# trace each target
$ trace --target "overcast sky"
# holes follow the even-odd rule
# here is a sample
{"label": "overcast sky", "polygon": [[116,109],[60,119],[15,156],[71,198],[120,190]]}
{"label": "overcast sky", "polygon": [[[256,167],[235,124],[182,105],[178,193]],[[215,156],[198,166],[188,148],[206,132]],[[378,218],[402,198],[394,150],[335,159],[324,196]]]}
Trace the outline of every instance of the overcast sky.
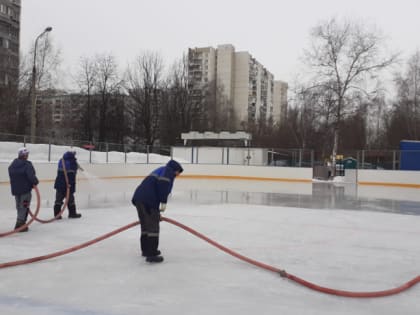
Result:
{"label": "overcast sky", "polygon": [[57,46],[61,49],[64,69],[76,68],[80,56],[92,56],[97,53],[113,53],[122,69],[144,50],[159,51],[168,66],[190,47],[211,46],[228,43],[234,44],[237,51],[247,50],[271,72],[277,80],[292,81],[296,71],[303,49],[308,47],[310,29],[320,21],[333,17],[354,18],[360,19],[379,28],[387,37],[390,50],[403,52],[403,58],[411,54],[420,47],[420,21],[418,17],[420,6],[420,0],[401,0],[397,1],[383,0],[293,0],[289,1],[277,0],[206,0],[39,0],[22,0],[21,29],[21,48],[23,53],[28,52],[36,37],[48,26],[52,26],[53,30],[50,35]]}

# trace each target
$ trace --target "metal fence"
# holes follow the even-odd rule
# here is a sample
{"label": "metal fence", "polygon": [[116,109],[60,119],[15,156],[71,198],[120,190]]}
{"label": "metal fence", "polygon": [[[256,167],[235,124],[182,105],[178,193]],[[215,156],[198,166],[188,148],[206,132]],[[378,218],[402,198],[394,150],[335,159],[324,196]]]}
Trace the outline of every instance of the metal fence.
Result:
{"label": "metal fence", "polygon": [[0,160],[8,160],[14,158],[18,148],[23,146],[28,147],[31,153],[31,160],[41,162],[54,162],[61,158],[64,152],[69,150],[73,150],[77,152],[78,161],[86,163],[161,163],[167,160],[171,155],[171,146],[151,146],[135,144],[126,144],[103,142],[92,142],[80,140],[65,139],[38,137],[32,143],[31,136],[0,133],[0,142],[4,152],[0,152]]}
{"label": "metal fence", "polygon": [[[30,142],[31,137],[27,135],[21,135],[0,133],[0,143],[11,142],[8,146],[17,148],[21,146],[26,146],[36,153],[36,159],[31,155],[32,160],[55,162],[62,156],[64,150],[71,148],[77,148],[79,162],[96,163],[160,163],[171,157],[181,159],[184,163],[201,164],[210,164],[253,165],[287,167],[313,167],[321,165],[326,165],[328,158],[320,155],[316,150],[300,149],[239,147],[185,147],[151,146],[129,143],[92,142],[79,140],[36,137],[34,143]],[[371,169],[400,170],[401,150],[355,150],[338,153],[345,159],[351,158],[356,160],[356,169]],[[8,158],[0,151],[0,159],[4,160]],[[412,153],[420,154],[420,152],[414,151]]]}

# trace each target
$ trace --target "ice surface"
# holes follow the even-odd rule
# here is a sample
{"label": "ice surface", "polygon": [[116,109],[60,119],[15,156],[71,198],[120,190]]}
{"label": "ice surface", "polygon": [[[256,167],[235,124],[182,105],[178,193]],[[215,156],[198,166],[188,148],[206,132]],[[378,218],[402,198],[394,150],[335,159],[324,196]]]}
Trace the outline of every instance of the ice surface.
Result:
{"label": "ice surface", "polygon": [[[350,291],[376,291],[396,287],[420,274],[419,266],[420,258],[419,241],[420,237],[419,190],[406,188],[372,187],[318,183],[308,184],[225,180],[194,180],[177,178],[165,215],[195,229],[223,245],[251,258],[285,270],[290,273],[323,286]],[[337,297],[316,292],[230,256],[200,239],[166,222],[161,222],[160,248],[166,260],[161,264],[148,265],[140,255],[138,226],[82,250],[63,256],[22,266],[0,269],[0,314],[62,315],[198,314],[203,315],[226,314],[290,314],[294,315],[333,314],[355,315],[374,314],[420,314],[420,284],[398,295],[374,299],[360,299]],[[132,179],[101,180],[87,175],[88,180],[79,182],[75,200],[83,217],[79,220],[69,220],[66,214],[62,220],[48,224],[32,223],[29,233],[20,233],[0,239],[0,263],[43,255],[81,244],[137,220],[135,208],[130,204],[131,196],[139,181]],[[0,185],[0,232],[8,231],[14,225],[16,213],[9,185]],[[44,182],[39,185],[42,199],[40,217],[46,219],[51,217],[54,192],[52,183]]]}
{"label": "ice surface", "polygon": [[[140,228],[136,227],[82,250],[49,260],[0,270],[0,308],[3,314],[210,314],[419,314],[419,285],[399,295],[376,299],[355,299],[332,296],[313,291],[232,257],[190,234],[166,222],[162,222],[160,248],[166,260],[161,265],[147,265],[140,256],[138,240]],[[420,224],[420,216],[383,212],[375,206],[373,211],[361,211],[360,206],[350,210],[333,208],[331,203],[333,188],[324,188],[332,194],[316,192],[316,196],[308,194],[313,188],[311,184],[288,184],[270,183],[240,182],[236,186],[230,181],[207,181],[207,183],[178,178],[165,215],[197,230],[218,242],[246,256],[280,268],[298,276],[321,285],[344,290],[365,291],[388,289],[401,284],[418,275]],[[32,223],[29,233],[21,233],[0,239],[0,260],[4,262],[48,254],[88,241],[136,220],[136,210],[128,203],[138,180],[100,180],[93,178],[80,183],[76,199],[83,217],[79,220],[64,219],[50,224]],[[15,215],[7,185],[1,185],[1,198],[5,201],[0,207],[0,231],[7,231],[14,223]],[[52,214],[53,190],[50,183],[41,183],[42,205],[40,217],[49,218]],[[310,198],[324,200],[326,208],[311,206]],[[288,196],[286,205],[280,205],[283,196]],[[264,198],[264,191],[269,191],[272,197]],[[299,205],[299,200],[309,199]]]}

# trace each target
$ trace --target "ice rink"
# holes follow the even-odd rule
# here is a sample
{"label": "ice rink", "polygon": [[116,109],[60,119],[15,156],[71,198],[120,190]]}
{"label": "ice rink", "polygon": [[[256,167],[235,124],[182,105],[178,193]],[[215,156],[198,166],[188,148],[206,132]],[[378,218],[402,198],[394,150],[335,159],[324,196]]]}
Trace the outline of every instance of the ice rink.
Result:
{"label": "ice rink", "polygon": [[[282,269],[301,278],[329,288],[351,291],[379,291],[399,286],[420,274],[420,194],[419,189],[363,186],[319,182],[311,183],[293,183],[268,181],[184,179],[180,177],[175,183],[165,216],[185,224],[223,245],[245,256]],[[345,298],[313,291],[290,280],[232,257],[193,235],[167,222],[161,222],[160,249],[165,259],[162,264],[152,265],[145,263],[139,252],[139,226],[134,227],[86,248],[60,257],[24,265],[0,269],[0,314],[55,314],[97,315],[166,314],[239,314],[243,315],[268,314],[294,314],[298,315],[321,314],[376,314],[387,315],[420,313],[420,284],[397,295],[379,298]],[[0,263],[45,255],[86,242],[137,220],[137,214],[130,202],[132,194],[140,179],[116,179],[102,180],[84,173],[85,179],[78,182],[76,203],[83,216],[80,220],[67,218],[67,212],[62,220],[46,224],[33,222],[28,233],[18,233],[0,239]],[[0,232],[6,232],[14,226],[16,213],[9,186],[3,183],[0,187]],[[39,186],[41,197],[40,219],[51,219],[54,193],[52,182],[42,182]]]}

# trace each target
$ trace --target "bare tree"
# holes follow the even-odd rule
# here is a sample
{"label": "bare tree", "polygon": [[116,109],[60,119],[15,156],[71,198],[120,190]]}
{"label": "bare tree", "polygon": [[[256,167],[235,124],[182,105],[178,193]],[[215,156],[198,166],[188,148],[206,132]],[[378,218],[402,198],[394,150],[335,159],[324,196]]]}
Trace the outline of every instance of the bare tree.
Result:
{"label": "bare tree", "polygon": [[419,115],[420,79],[420,51],[416,50],[408,59],[405,70],[395,74],[395,82],[397,93],[391,108],[383,111],[384,119],[384,126],[380,135],[382,138],[383,145],[393,147],[398,146],[401,139],[405,139],[420,140],[420,119]]}
{"label": "bare tree", "polygon": [[288,111],[288,118],[284,125],[289,128],[281,128],[288,131],[288,133],[294,137],[294,140],[300,148],[317,148],[320,154],[319,158],[323,160],[331,154],[332,145],[330,139],[332,135],[333,118],[336,100],[332,91],[321,85],[317,85],[311,81],[308,85],[296,81],[292,90],[291,97],[288,102],[289,106],[294,109]]}
{"label": "bare tree", "polygon": [[321,23],[312,29],[312,45],[310,49],[305,52],[306,57],[306,61],[317,78],[316,84],[323,87],[327,91],[333,92],[335,101],[333,131],[333,137],[332,156],[334,166],[339,142],[339,133],[340,125],[344,117],[347,113],[352,111],[352,105],[349,99],[352,90],[358,89],[362,89],[369,80],[374,80],[378,72],[390,65],[396,60],[397,55],[387,56],[382,56],[382,51],[384,40],[375,29],[371,29],[362,23],[347,21],[341,22],[333,18],[328,21]]}
{"label": "bare tree", "polygon": [[206,130],[211,130],[217,132],[229,129],[229,125],[231,113],[230,106],[231,103],[227,97],[225,92],[224,85],[211,82],[208,86],[213,88],[206,89],[206,95],[204,100],[205,110],[207,118],[208,125]]}
{"label": "bare tree", "polygon": [[180,138],[181,133],[191,130],[192,123],[197,118],[190,98],[188,92],[188,63],[185,54],[182,58],[174,62],[169,71],[169,73],[164,89],[163,87],[165,97],[162,100],[162,119],[161,124],[162,128],[160,133],[161,139],[165,144],[175,144]]}
{"label": "bare tree", "polygon": [[95,60],[93,58],[85,57],[81,57],[79,65],[79,71],[77,77],[77,82],[81,90],[81,94],[86,96],[86,108],[84,118],[84,133],[88,140],[92,141],[93,136],[92,115],[93,115],[92,108],[92,99],[94,92],[94,88],[98,78],[98,73]]}
{"label": "bare tree", "polygon": [[[50,36],[45,36],[38,44],[35,62],[36,68],[35,86],[37,91],[42,91],[48,89],[55,89],[60,79],[61,51],[55,48],[53,41]],[[34,59],[34,52],[35,47],[33,46],[29,53],[20,58],[19,75],[19,89],[17,109],[17,133],[25,133],[29,131],[25,129],[30,125],[28,124],[30,105],[29,107],[32,81],[32,70]],[[37,131],[42,134],[42,129]],[[40,117],[37,113],[37,119]]]}
{"label": "bare tree", "polygon": [[401,117],[404,117],[407,133],[410,139],[418,140],[420,136],[419,132],[420,126],[419,108],[420,88],[420,51],[416,51],[408,60],[405,74],[397,74],[395,80],[397,87],[397,101],[396,105],[401,114]]}
{"label": "bare tree", "polygon": [[145,52],[137,57],[131,66],[127,70],[126,88],[135,105],[134,110],[135,129],[136,143],[143,139],[146,145],[153,145],[158,137],[159,125],[158,126],[160,113],[159,107],[161,95],[163,64],[162,58],[158,53],[152,52]]}
{"label": "bare tree", "polygon": [[18,91],[16,85],[8,84],[9,85],[0,87],[0,132],[14,133],[18,124],[18,114],[19,96]]}
{"label": "bare tree", "polygon": [[[59,68],[61,64],[61,50],[55,48],[53,42],[49,36],[45,36],[45,40],[40,41],[38,47],[36,57],[37,55],[36,65],[37,71],[36,84],[37,90],[54,89],[57,85],[60,79],[59,72]],[[32,56],[35,51],[32,51]]]}
{"label": "bare tree", "polygon": [[18,90],[16,100],[16,120],[17,120],[15,132],[18,134],[25,134],[28,123],[28,119],[30,99],[30,88],[31,84],[30,77],[32,69],[29,63],[29,55],[22,56],[21,54],[20,58],[19,71],[18,86]]}
{"label": "bare tree", "polygon": [[108,115],[110,108],[109,108],[112,97],[122,86],[122,82],[118,74],[118,67],[114,56],[110,54],[102,54],[95,57],[96,80],[94,80],[94,85],[100,98],[99,113],[99,120],[98,137],[99,142],[103,142],[107,140],[107,133],[108,129],[112,129],[110,125],[106,125],[109,119]]}
{"label": "bare tree", "polygon": [[0,85],[0,132],[15,133],[18,125],[19,117],[19,106],[20,100],[18,90],[19,78],[15,75],[19,73],[17,70],[18,66],[15,59],[10,57],[10,52],[5,50],[0,53],[0,60],[2,63],[1,67],[3,72],[7,73],[7,80],[4,80]]}
{"label": "bare tree", "polygon": [[371,102],[367,107],[367,113],[366,140],[367,148],[369,149],[373,148],[377,149],[384,148],[389,145],[383,141],[384,139],[383,135],[385,134],[384,125],[385,127],[384,121],[387,110],[387,104],[384,92],[379,85],[376,90],[379,92],[371,99],[367,101]]}

